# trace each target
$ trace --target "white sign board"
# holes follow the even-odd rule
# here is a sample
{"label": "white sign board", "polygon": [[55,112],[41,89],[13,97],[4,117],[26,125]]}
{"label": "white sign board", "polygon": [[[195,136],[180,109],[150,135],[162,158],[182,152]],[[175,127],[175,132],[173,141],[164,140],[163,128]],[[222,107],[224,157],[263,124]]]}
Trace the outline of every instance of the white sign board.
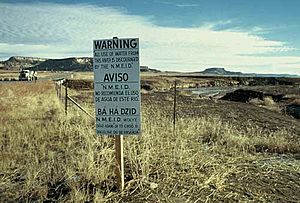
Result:
{"label": "white sign board", "polygon": [[111,135],[140,134],[141,124],[141,117],[140,104],[141,100],[140,93],[140,76],[139,53],[139,38],[122,39],[114,38],[113,39],[95,40],[93,41],[94,59],[93,57],[94,78],[95,100],[96,122],[96,128],[97,134]]}

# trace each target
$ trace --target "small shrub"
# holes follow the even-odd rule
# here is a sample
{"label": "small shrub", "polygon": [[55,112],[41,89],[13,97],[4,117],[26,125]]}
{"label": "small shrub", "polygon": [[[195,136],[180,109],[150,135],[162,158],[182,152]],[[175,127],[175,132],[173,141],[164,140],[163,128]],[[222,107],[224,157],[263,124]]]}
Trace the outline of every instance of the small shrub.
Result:
{"label": "small shrub", "polygon": [[260,106],[261,104],[262,106],[264,102],[260,99],[258,98],[252,98],[254,99],[250,99],[249,103],[255,105]]}
{"label": "small shrub", "polygon": [[263,104],[264,106],[268,106],[271,107],[276,106],[276,102],[273,102],[275,101],[271,98],[273,97],[264,97],[263,100]]}
{"label": "small shrub", "polygon": [[291,102],[291,104],[296,105],[300,105],[300,98],[298,99],[296,99]]}

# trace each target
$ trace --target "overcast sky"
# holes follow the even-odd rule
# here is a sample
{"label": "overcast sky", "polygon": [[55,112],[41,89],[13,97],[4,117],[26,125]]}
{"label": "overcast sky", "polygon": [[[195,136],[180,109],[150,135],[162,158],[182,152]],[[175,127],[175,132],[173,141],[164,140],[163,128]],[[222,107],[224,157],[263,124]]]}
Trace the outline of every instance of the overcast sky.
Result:
{"label": "overcast sky", "polygon": [[224,67],[229,70],[235,71],[265,73],[283,73],[300,74],[300,1],[296,0],[197,0],[144,0],[78,1],[64,1],[55,0],[51,1],[0,1],[0,59],[5,60],[14,55],[53,58],[61,58],[75,56],[92,56],[92,40],[111,38],[115,36],[121,37],[140,37],[140,47],[141,65],[145,65],[162,70],[191,71],[199,71],[209,67]]}

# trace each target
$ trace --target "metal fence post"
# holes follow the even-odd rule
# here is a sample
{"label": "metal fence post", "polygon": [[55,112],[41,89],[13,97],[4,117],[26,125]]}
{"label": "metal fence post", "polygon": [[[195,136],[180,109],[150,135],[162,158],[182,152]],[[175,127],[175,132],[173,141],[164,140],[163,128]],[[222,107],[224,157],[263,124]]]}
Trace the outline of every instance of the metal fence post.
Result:
{"label": "metal fence post", "polygon": [[174,86],[174,100],[173,115],[173,131],[175,134],[176,126],[176,101],[177,87],[177,82],[175,79]]}
{"label": "metal fence post", "polygon": [[68,87],[68,82],[66,79],[65,84],[65,113],[67,116],[67,105],[68,95],[67,91]]}

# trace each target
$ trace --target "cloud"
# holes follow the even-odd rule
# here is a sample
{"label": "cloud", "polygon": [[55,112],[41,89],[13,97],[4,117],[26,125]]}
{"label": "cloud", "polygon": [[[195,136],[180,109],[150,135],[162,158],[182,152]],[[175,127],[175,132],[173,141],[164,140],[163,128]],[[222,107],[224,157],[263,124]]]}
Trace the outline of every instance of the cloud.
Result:
{"label": "cloud", "polygon": [[201,5],[197,4],[193,4],[184,3],[180,4],[176,4],[177,7],[183,7],[181,8],[190,7],[198,7]]}
{"label": "cloud", "polygon": [[167,5],[175,6],[181,8],[195,7],[199,7],[200,5],[201,4],[190,3],[186,3],[182,2],[184,3],[179,3],[171,1],[167,1],[157,0],[154,2]]}
{"label": "cloud", "polygon": [[200,27],[192,28],[177,28],[156,26],[148,17],[129,15],[119,9],[106,7],[94,7],[90,5],[78,4],[72,5],[41,3],[19,4],[8,4],[0,3],[0,56],[22,55],[52,58],[59,58],[73,56],[92,56],[92,40],[97,39],[110,38],[114,36],[123,37],[139,37],[141,46],[141,64],[162,70],[197,71],[212,66],[228,67],[228,69],[249,72],[287,72],[300,74],[299,65],[300,57],[280,56],[271,56],[275,54],[286,53],[295,49],[280,41],[269,40],[255,34],[255,30],[261,32],[262,28],[254,28],[248,31],[224,30],[213,30],[217,24],[227,24],[232,21],[222,21],[215,23],[207,23]]}

